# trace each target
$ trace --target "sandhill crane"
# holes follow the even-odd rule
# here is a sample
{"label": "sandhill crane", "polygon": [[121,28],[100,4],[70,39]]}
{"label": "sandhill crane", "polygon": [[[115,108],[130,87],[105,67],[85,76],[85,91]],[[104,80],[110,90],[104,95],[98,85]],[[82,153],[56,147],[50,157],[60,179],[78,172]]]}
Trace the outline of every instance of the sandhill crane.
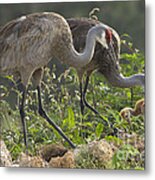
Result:
{"label": "sandhill crane", "polygon": [[[94,54],[94,55],[90,63],[82,67],[77,69],[78,74],[79,76],[80,84],[81,102],[80,100],[81,108],[81,112],[83,115],[85,105],[94,112],[94,113],[99,115],[98,111],[95,109],[87,102],[86,97],[86,92],[88,87],[89,79],[90,75],[96,70],[103,74],[104,76],[111,85],[118,87],[124,88],[138,86],[144,86],[145,82],[145,79],[144,74],[135,74],[129,77],[124,77],[120,72],[119,60],[120,54],[120,40],[119,36],[115,30],[113,28],[109,27],[111,31],[108,31],[112,33],[106,38],[109,42],[109,47],[107,50],[98,43],[97,42]],[[72,19],[67,19],[67,21],[71,29],[73,37],[74,43],[74,47],[75,47],[77,51],[83,51],[83,50],[85,46],[86,36],[90,28],[101,23],[97,20],[95,20],[88,18],[78,18],[80,19],[70,18]],[[84,89],[83,88],[83,77],[86,72],[86,79]]]}
{"label": "sandhill crane", "polygon": [[38,94],[39,114],[49,122],[68,143],[75,149],[75,145],[67,137],[59,127],[49,118],[47,114],[43,108],[41,97],[41,91],[40,82],[42,78],[43,72],[43,67],[54,57],[58,59],[62,62],[67,64],[77,69],[81,68],[90,62],[93,56],[96,43],[97,41],[101,44],[103,48],[107,49],[109,46],[111,32],[110,28],[102,23],[98,24],[94,27],[91,28],[88,32],[86,40],[86,45],[82,53],[78,53],[75,49],[73,45],[72,35],[68,24],[64,18],[60,15],[52,12],[46,12],[42,13],[36,13],[24,16],[9,22],[5,25],[0,28],[0,74],[5,74],[9,75],[20,76],[23,87],[22,90],[22,97],[19,109],[23,128],[24,138],[24,142],[27,150],[28,149],[27,138],[27,133],[25,119],[24,107],[26,96],[28,83],[31,77],[34,79],[34,84],[36,85]]}
{"label": "sandhill crane", "polygon": [[128,123],[131,123],[131,116],[136,116],[144,114],[145,107],[145,103],[144,99],[141,99],[137,101],[134,108],[128,107],[123,108],[120,112],[120,116],[124,119],[127,120]]}

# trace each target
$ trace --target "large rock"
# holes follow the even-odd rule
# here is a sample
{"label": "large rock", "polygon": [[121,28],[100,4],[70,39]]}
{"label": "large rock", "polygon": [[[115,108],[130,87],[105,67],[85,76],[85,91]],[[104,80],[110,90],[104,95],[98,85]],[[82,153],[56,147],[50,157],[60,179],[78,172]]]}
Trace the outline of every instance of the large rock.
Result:
{"label": "large rock", "polygon": [[108,142],[103,139],[99,141],[93,141],[89,143],[84,145],[80,145],[79,147],[74,150],[74,154],[76,165],[77,167],[82,168],[100,168],[105,169],[103,168],[108,168],[108,166],[111,161],[114,154],[114,152],[113,148]]}

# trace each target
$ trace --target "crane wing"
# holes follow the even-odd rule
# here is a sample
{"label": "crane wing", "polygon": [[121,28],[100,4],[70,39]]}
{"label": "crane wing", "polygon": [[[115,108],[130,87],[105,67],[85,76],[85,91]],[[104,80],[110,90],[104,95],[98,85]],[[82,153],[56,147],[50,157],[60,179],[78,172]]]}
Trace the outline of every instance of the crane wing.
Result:
{"label": "crane wing", "polygon": [[20,45],[25,47],[29,47],[31,46],[33,42],[41,40],[48,37],[47,35],[48,35],[53,27],[52,28],[52,23],[49,21],[44,17],[40,18],[36,16],[36,18],[34,15],[33,19],[30,15],[30,17],[23,16],[23,17],[17,19],[9,22],[5,25],[0,27],[0,54],[2,54],[6,52],[9,48],[14,47],[20,44]]}

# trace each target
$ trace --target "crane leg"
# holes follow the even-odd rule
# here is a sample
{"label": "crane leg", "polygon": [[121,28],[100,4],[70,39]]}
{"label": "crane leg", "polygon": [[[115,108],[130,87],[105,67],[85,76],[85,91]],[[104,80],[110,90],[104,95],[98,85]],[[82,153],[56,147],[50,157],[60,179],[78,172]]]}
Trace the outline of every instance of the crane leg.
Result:
{"label": "crane leg", "polygon": [[97,115],[103,120],[105,121],[103,122],[107,125],[108,125],[106,120],[100,115],[100,113],[87,102],[86,95],[87,90],[89,81],[89,74],[86,78],[86,81],[83,93],[83,101],[86,106],[87,107]]}
{"label": "crane leg", "polygon": [[85,105],[84,107],[83,95],[83,91],[82,82],[80,82],[80,101],[81,113],[83,117],[84,113],[84,109]]}
{"label": "crane leg", "polygon": [[37,86],[38,96],[39,110],[39,114],[45,119],[46,119],[47,122],[51,125],[52,125],[55,130],[67,141],[72,148],[75,148],[76,147],[70,139],[68,139],[68,138],[60,128],[60,127],[57,126],[48,116],[43,108],[41,97],[41,90],[40,85]]}
{"label": "crane leg", "polygon": [[19,107],[21,119],[23,130],[24,138],[24,142],[26,149],[26,154],[28,149],[27,136],[27,131],[25,119],[25,114],[24,109],[25,101],[27,90],[25,86],[23,84],[22,91],[22,97],[21,102]]}
{"label": "crane leg", "polygon": [[98,111],[95,109],[87,102],[86,95],[87,90],[89,81],[89,76],[87,76],[86,79],[86,81],[83,93],[82,92],[83,100],[83,101],[86,106],[87,107],[96,114],[99,115],[100,115]]}

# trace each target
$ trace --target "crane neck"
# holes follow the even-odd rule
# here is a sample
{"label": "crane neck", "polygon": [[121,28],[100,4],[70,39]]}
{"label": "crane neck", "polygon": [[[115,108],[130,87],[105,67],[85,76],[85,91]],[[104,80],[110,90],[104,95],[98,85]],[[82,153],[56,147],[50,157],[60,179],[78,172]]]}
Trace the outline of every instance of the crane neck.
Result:
{"label": "crane neck", "polygon": [[94,53],[96,43],[95,32],[91,30],[89,31],[88,32],[86,40],[85,47],[82,53],[77,52],[74,48],[74,47],[72,48],[73,52],[73,56],[75,56],[75,59],[72,60],[75,61],[75,63],[73,64],[75,68],[79,68],[78,67],[80,68],[84,66],[90,62],[92,60]]}
{"label": "crane neck", "polygon": [[[71,43],[68,43],[68,46],[61,38],[60,41],[56,43],[59,45],[59,46],[60,47],[55,49],[56,53],[55,53],[56,58],[58,58],[61,62],[73,67],[77,69],[83,67],[91,61],[93,57],[94,53],[94,51],[96,43],[96,35],[94,30],[90,29],[88,32],[86,40],[86,44],[83,52],[81,53],[76,51],[73,44],[72,40],[71,38]],[[60,48],[60,52],[59,50]],[[63,52],[62,50],[63,48]]]}
{"label": "crane neck", "polygon": [[132,116],[137,116],[143,113],[141,112],[140,108],[134,107],[134,110],[133,108],[129,108],[129,110]]}
{"label": "crane neck", "polygon": [[145,78],[144,74],[137,74],[127,77],[125,77],[121,74],[114,74],[114,72],[112,72],[107,75],[105,75],[106,78],[109,82],[111,84],[114,86],[123,88],[127,88],[136,86],[140,86],[144,87],[145,85]]}

